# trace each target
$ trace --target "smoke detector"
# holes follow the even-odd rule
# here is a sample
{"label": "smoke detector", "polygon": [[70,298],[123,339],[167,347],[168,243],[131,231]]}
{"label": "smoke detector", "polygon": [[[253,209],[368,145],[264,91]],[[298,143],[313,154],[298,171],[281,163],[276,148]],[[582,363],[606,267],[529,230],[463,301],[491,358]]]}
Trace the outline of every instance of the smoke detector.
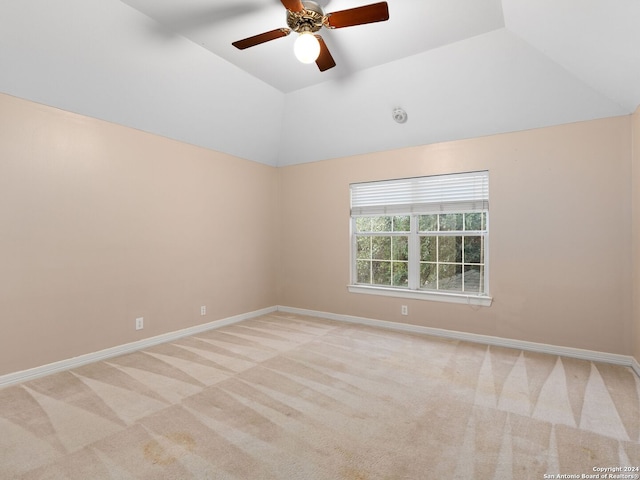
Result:
{"label": "smoke detector", "polygon": [[400,107],[395,107],[392,112],[392,116],[394,120],[398,123],[402,124],[406,122],[408,117],[406,111]]}

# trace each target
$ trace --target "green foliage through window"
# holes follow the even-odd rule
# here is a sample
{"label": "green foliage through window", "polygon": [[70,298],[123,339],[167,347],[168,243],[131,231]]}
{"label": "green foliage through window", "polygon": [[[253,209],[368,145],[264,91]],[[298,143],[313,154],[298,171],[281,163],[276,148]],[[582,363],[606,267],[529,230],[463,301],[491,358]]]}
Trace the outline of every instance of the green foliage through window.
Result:
{"label": "green foliage through window", "polygon": [[472,213],[456,213],[421,215],[418,219],[420,244],[420,288],[428,290],[460,292],[476,294],[484,293],[484,261],[486,226],[486,212],[474,212]]}
{"label": "green foliage through window", "polygon": [[487,226],[487,212],[465,212],[415,215],[355,217],[355,278],[357,284],[410,288],[410,245],[414,242],[417,257],[414,269],[418,289],[424,290],[479,294],[485,293],[485,257]]}

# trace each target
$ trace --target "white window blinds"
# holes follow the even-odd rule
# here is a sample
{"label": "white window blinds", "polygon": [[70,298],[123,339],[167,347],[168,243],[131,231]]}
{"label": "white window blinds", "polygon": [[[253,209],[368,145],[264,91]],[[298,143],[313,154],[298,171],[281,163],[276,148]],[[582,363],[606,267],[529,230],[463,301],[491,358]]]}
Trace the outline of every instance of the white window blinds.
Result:
{"label": "white window blinds", "polygon": [[394,215],[415,213],[420,214],[443,212],[466,212],[484,210],[488,210],[488,171],[421,177],[355,184],[351,184],[351,216],[358,216]]}

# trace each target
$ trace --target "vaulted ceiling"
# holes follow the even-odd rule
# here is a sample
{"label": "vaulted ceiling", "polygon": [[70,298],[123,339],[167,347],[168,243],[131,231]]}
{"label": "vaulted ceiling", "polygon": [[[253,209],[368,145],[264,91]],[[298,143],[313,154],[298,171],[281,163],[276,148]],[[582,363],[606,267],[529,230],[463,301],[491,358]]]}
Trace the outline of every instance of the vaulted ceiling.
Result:
{"label": "vaulted ceiling", "polygon": [[[390,21],[321,32],[338,66],[321,74],[315,65],[299,64],[291,52],[295,34],[241,51],[231,46],[231,42],[286,25],[285,10],[279,0],[3,0],[0,21],[0,92],[273,165],[286,165],[409,146],[494,134],[632,113],[640,103],[640,1],[629,0],[388,0]],[[319,0],[326,13],[374,2],[366,0]],[[390,112],[399,105],[409,113],[406,124],[395,123]]]}

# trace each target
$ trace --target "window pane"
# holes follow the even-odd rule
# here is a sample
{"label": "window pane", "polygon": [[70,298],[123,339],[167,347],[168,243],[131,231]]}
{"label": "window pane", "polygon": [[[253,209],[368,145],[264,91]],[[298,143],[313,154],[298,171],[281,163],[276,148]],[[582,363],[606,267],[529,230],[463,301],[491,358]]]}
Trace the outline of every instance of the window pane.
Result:
{"label": "window pane", "polygon": [[439,220],[439,231],[461,231],[463,228],[463,218],[464,214],[453,213],[455,214],[441,214]]}
{"label": "window pane", "polygon": [[356,258],[361,259],[371,259],[371,237],[361,236],[356,238],[357,248]]}
{"label": "window pane", "polygon": [[363,283],[367,284],[371,283],[371,262],[367,261],[358,260],[356,263],[357,273],[357,283]]}
{"label": "window pane", "polygon": [[479,236],[464,236],[464,253],[465,263],[484,263],[483,237]]}
{"label": "window pane", "polygon": [[462,263],[462,236],[447,236],[445,237],[440,237],[438,244],[438,262],[455,262]]}
{"label": "window pane", "polygon": [[464,270],[464,291],[471,293],[484,293],[484,266],[465,265]]}
{"label": "window pane", "polygon": [[408,261],[408,237],[404,236],[392,237],[392,260],[399,260]]}
{"label": "window pane", "polygon": [[372,230],[370,231],[377,232],[388,232],[392,231],[392,216],[380,216],[378,217],[372,217]]}
{"label": "window pane", "polygon": [[437,286],[437,264],[433,263],[421,263],[420,268],[420,287],[423,288],[436,290]]}
{"label": "window pane", "polygon": [[436,253],[437,237],[426,237],[422,236],[424,237],[420,237],[420,243],[421,261],[435,262],[437,258]]}
{"label": "window pane", "polygon": [[393,231],[398,232],[410,232],[410,216],[405,215],[403,216],[397,216],[393,217]]}
{"label": "window pane", "polygon": [[478,212],[472,213],[465,214],[465,230],[469,231],[472,230],[484,230],[484,213]]}
{"label": "window pane", "polygon": [[437,231],[437,214],[430,215],[419,215],[419,231]]}
{"label": "window pane", "polygon": [[462,265],[458,264],[439,264],[438,269],[438,290],[445,290],[462,291]]}
{"label": "window pane", "polygon": [[356,220],[356,232],[367,232],[371,231],[371,217],[357,217]]}
{"label": "window pane", "polygon": [[371,259],[391,260],[391,237],[387,236],[375,236],[371,237],[372,241],[372,252]]}
{"label": "window pane", "polygon": [[395,286],[408,287],[408,262],[392,262],[393,276],[393,285]]}
{"label": "window pane", "polygon": [[372,266],[373,284],[382,285],[391,285],[391,263],[387,262],[373,261]]}

